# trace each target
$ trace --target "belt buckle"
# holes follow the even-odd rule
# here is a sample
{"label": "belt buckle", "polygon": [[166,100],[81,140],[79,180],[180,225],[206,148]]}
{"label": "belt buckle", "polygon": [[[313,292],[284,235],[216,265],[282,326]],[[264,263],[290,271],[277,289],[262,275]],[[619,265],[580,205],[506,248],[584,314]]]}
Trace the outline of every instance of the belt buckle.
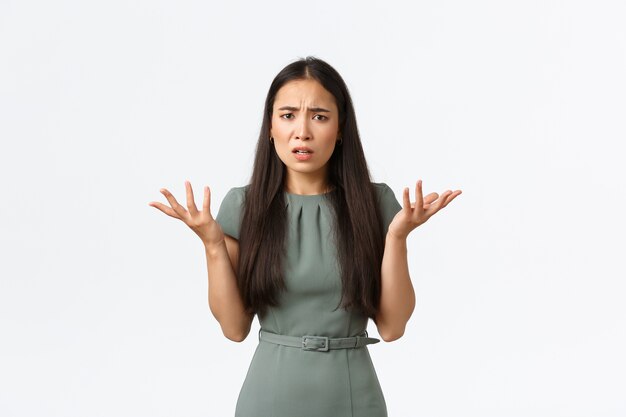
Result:
{"label": "belt buckle", "polygon": [[329,338],[325,336],[318,336],[306,335],[302,337],[302,350],[325,351],[329,351]]}

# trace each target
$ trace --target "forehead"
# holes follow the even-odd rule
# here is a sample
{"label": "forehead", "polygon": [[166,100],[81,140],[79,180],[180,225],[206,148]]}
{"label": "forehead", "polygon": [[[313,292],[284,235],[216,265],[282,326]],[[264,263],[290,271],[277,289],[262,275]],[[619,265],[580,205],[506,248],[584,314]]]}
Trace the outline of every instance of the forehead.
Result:
{"label": "forehead", "polygon": [[307,79],[305,80],[292,80],[283,85],[279,90],[275,98],[274,105],[276,107],[283,105],[299,106],[304,103],[311,105],[321,106],[325,105],[336,109],[334,96],[327,90],[316,80]]}

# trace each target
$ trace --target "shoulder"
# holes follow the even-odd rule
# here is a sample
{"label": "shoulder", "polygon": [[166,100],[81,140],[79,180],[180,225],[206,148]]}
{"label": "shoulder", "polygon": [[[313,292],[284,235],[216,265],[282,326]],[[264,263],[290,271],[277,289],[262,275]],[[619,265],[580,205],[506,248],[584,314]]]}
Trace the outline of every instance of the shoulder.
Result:
{"label": "shoulder", "polygon": [[378,203],[382,206],[384,210],[393,212],[397,212],[401,207],[401,205],[395,194],[395,193],[389,185],[383,182],[377,183],[371,182],[376,191],[376,196]]}
{"label": "shoulder", "polygon": [[386,183],[382,182],[377,183],[375,182],[371,182],[371,183],[374,188],[376,192],[377,198],[381,198],[385,196],[394,195],[393,191]]}
{"label": "shoulder", "polygon": [[245,198],[246,186],[237,186],[229,189],[229,190],[223,198],[215,219],[217,223],[219,223],[224,233],[236,239],[239,239],[239,231],[241,223],[243,211],[243,205]]}
{"label": "shoulder", "polygon": [[376,191],[377,197],[377,202],[380,208],[382,217],[382,221],[385,232],[388,230],[388,227],[394,217],[402,208],[393,191],[385,182],[377,183],[371,182]]}
{"label": "shoulder", "polygon": [[248,185],[244,185],[232,187],[229,190],[229,192],[232,192],[238,194],[245,194],[250,185],[251,184],[246,184]]}
{"label": "shoulder", "polygon": [[229,189],[224,196],[221,202],[219,211],[218,216],[219,218],[230,217],[232,216],[242,208],[245,198],[248,185],[243,185],[241,186],[236,186]]}
{"label": "shoulder", "polygon": [[249,183],[248,185],[236,186],[229,189],[224,197],[224,200],[232,200],[242,202],[245,197],[247,189],[249,188]]}

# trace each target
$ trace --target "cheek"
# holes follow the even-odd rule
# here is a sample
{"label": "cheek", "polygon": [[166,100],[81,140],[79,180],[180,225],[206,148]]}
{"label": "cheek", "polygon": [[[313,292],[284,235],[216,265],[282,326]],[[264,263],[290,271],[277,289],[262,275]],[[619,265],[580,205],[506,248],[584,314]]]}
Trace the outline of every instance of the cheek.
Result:
{"label": "cheek", "polygon": [[326,145],[326,147],[328,151],[328,153],[332,153],[337,145],[336,143],[337,139],[337,135],[335,134],[333,134],[328,137],[328,141]]}
{"label": "cheek", "polygon": [[291,152],[291,151],[287,143],[283,140],[277,143],[277,141],[275,137],[275,146],[274,144],[277,153],[280,157],[283,160],[288,157]]}

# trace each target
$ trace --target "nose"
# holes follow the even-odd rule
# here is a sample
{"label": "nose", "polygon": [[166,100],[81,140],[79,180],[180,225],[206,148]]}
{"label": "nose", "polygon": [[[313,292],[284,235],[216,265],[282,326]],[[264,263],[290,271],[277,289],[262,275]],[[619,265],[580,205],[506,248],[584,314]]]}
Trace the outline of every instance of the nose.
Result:
{"label": "nose", "polygon": [[309,140],[311,137],[310,129],[309,125],[309,121],[307,117],[302,117],[300,122],[296,130],[297,134],[296,138],[298,139],[305,140]]}

